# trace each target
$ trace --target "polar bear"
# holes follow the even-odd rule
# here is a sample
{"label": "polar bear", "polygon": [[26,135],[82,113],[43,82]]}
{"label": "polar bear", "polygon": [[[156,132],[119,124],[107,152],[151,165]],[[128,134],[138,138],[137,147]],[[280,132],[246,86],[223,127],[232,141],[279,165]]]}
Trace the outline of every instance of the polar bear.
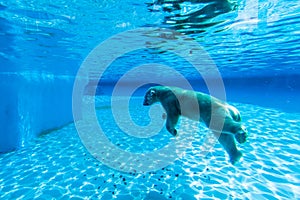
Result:
{"label": "polar bear", "polygon": [[234,138],[240,143],[245,143],[248,135],[246,127],[241,122],[241,117],[239,111],[234,107],[216,98],[206,94],[189,90],[185,90],[177,87],[159,86],[155,86],[149,88],[144,97],[143,106],[149,106],[157,102],[160,102],[167,113],[166,128],[173,136],[177,135],[176,125],[180,115],[190,119],[203,122],[206,126],[210,128],[230,157],[230,161],[233,165],[242,157],[242,153],[237,148]]}

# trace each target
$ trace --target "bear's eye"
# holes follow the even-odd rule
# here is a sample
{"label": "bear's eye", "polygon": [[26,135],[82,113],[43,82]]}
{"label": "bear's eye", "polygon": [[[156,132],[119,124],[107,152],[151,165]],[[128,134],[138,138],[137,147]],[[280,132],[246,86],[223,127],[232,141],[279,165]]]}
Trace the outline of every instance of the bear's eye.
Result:
{"label": "bear's eye", "polygon": [[154,90],[150,90],[150,94],[152,97],[155,93],[155,91]]}

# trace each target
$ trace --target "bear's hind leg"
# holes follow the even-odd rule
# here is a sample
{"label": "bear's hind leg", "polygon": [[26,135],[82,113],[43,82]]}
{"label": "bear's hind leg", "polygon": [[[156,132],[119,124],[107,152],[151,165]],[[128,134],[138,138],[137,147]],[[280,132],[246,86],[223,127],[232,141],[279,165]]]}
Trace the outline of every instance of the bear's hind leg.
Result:
{"label": "bear's hind leg", "polygon": [[[218,140],[228,154],[230,158],[230,162],[234,165],[235,163],[239,161],[242,156],[242,152],[237,149],[236,144],[234,140],[234,136],[230,134],[222,133],[221,133],[218,139]],[[217,138],[218,136],[218,134],[216,133],[214,133]]]}

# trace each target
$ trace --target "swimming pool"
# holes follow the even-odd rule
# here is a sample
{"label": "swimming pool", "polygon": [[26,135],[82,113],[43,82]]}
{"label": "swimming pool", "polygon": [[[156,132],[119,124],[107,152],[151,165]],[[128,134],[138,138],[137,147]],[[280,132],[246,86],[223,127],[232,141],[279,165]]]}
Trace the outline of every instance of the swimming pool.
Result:
{"label": "swimming pool", "polygon": [[[0,199],[202,199],[300,199],[299,139],[300,123],[299,45],[300,3],[285,1],[225,1],[130,1],[57,1],[0,1],[0,64],[0,85],[2,93],[0,114],[1,131],[0,136]],[[182,117],[176,127],[179,136],[173,137],[165,127],[166,116],[161,106],[143,107],[144,95],[148,88],[154,84],[172,85],[204,92],[225,100],[238,109],[249,132],[247,143],[237,145],[244,155],[235,165],[230,164],[228,156],[219,143],[213,138],[210,130],[201,123]],[[209,146],[205,146],[209,140],[213,141]]]}

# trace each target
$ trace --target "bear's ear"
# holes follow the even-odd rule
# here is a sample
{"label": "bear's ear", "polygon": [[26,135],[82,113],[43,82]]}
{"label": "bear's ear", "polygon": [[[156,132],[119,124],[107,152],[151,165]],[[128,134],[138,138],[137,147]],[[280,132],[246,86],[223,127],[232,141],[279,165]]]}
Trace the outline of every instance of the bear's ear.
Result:
{"label": "bear's ear", "polygon": [[150,96],[154,96],[156,93],[157,92],[153,89],[151,89],[150,92]]}

